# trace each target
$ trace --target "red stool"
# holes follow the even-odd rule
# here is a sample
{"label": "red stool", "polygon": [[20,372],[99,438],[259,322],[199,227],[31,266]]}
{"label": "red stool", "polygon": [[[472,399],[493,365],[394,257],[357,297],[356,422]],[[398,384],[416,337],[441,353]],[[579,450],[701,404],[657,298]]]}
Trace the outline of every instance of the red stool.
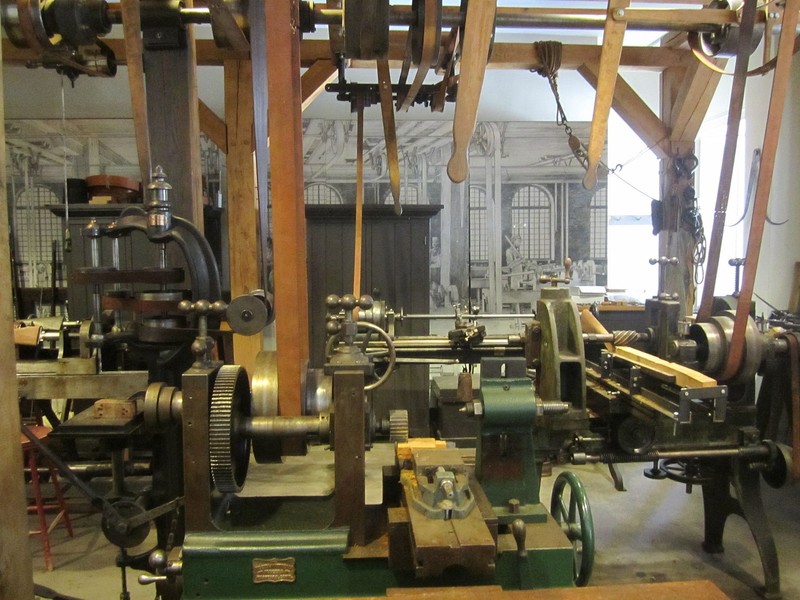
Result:
{"label": "red stool", "polygon": [[[34,497],[34,505],[27,507],[28,513],[37,512],[39,523],[39,529],[35,531],[29,531],[30,535],[39,534],[43,547],[46,571],[52,571],[53,567],[49,534],[63,518],[69,537],[73,537],[73,532],[69,514],[63,495],[56,471],[52,465],[48,463],[50,478],[55,494],[54,503],[46,504],[42,493],[38,469],[37,450],[33,443],[22,433],[20,438],[24,459],[31,472],[31,481]],[[27,428],[39,440],[44,440],[52,430],[48,427],[38,425]],[[47,511],[59,511],[48,527],[46,516]]]}

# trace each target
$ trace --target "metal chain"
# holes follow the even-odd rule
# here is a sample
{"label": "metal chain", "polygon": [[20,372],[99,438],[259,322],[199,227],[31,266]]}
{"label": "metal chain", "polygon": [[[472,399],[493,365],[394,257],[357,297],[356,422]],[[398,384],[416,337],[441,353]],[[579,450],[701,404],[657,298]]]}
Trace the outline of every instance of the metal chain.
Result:
{"label": "metal chain", "polygon": [[[563,127],[568,139],[568,145],[573,154],[584,169],[588,169],[588,158],[586,146],[573,132],[563,107],[558,89],[557,76],[561,65],[562,43],[555,41],[538,41],[533,43],[542,66],[530,70],[546,78],[549,84],[556,103],[556,117],[555,121],[558,126]],[[621,164],[611,169],[601,160],[599,166],[609,174],[613,174],[622,168]]]}

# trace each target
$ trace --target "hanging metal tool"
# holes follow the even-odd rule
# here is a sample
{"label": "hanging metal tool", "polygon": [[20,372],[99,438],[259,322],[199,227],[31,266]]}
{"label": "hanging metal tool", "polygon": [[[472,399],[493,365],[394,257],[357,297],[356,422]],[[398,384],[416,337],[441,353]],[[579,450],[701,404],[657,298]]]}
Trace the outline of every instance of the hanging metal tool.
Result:
{"label": "hanging metal tool", "polygon": [[447,167],[448,177],[455,183],[464,182],[468,173],[468,156],[469,146],[476,124],[478,106],[486,68],[487,59],[493,35],[496,10],[496,0],[482,0],[478,2],[468,2],[462,44],[462,54],[456,105],[453,126],[453,151]]}
{"label": "hanging metal tool", "polygon": [[583,180],[583,187],[588,190],[592,190],[597,186],[598,168],[606,140],[608,123],[621,56],[625,31],[627,27],[626,9],[630,6],[630,0],[609,0],[598,73],[595,100],[587,153],[587,171]]}
{"label": "hanging metal tool", "polygon": [[726,137],[723,153],[711,237],[709,242],[708,261],[706,269],[706,278],[697,318],[701,323],[709,320],[711,316],[714,291],[719,264],[722,240],[738,141],[739,130],[743,108],[748,61],[751,52],[750,44],[756,11],[756,0],[746,0],[744,7],[733,81],[730,100]]}
{"label": "hanging metal tool", "polygon": [[[759,148],[753,150],[753,157],[751,163],[751,167],[748,179],[748,185],[745,200],[745,206],[741,217],[729,227],[734,227],[744,221],[749,211],[749,209],[755,195],[756,185],[759,172],[761,156],[761,152]],[[772,225],[779,226],[788,223],[788,219],[778,222],[774,221],[767,213],[766,222]]]}
{"label": "hanging metal tool", "polygon": [[743,222],[747,215],[752,199],[754,195],[760,167],[761,153],[760,149],[756,147],[753,152],[747,186],[744,211],[739,219],[728,227],[734,227]]}
{"label": "hanging metal tool", "polygon": [[399,216],[402,212],[402,207],[400,203],[400,176],[397,140],[391,80],[388,60],[384,59],[377,60],[378,83],[386,150],[390,184],[394,205],[395,214]]}

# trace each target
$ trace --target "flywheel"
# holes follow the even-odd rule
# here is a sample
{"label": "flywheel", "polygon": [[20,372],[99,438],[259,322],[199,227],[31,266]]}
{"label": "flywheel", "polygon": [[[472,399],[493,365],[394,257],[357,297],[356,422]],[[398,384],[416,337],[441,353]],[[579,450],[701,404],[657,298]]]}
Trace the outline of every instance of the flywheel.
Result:
{"label": "flywheel", "polygon": [[251,396],[247,373],[240,365],[224,365],[220,369],[215,380],[211,397],[209,419],[209,455],[212,480],[215,489],[222,493],[236,493],[241,491],[246,477],[250,454],[250,440],[239,433],[239,423],[241,419],[249,417],[251,410]]}

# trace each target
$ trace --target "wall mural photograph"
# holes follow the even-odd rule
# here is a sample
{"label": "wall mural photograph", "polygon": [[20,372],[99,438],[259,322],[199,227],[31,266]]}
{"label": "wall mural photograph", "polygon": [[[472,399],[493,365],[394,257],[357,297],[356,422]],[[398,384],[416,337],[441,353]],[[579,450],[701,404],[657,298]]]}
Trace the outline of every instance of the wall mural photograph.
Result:
{"label": "wall mural photograph", "polygon": [[[588,192],[581,184],[585,170],[569,148],[564,130],[552,123],[532,122],[478,122],[470,147],[470,170],[467,182],[454,185],[447,177],[446,168],[452,145],[452,124],[432,121],[400,121],[397,131],[401,176],[401,204],[441,206],[441,210],[430,221],[429,249],[430,261],[430,312],[451,313],[455,304],[478,306],[484,312],[526,313],[536,306],[540,275],[565,277],[565,259],[572,260],[572,286],[604,286],[606,282],[607,236],[607,174],[601,165],[597,188]],[[307,204],[347,205],[355,202],[356,121],[311,119],[304,122],[305,200]],[[364,133],[364,204],[392,204],[382,125],[380,121],[366,121]],[[573,134],[587,143],[589,123],[572,123]]]}

